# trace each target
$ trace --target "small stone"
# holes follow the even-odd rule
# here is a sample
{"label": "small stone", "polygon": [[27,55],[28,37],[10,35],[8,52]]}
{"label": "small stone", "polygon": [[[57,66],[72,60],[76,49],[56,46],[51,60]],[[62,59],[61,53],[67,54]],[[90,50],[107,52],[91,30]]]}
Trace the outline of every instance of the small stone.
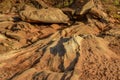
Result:
{"label": "small stone", "polygon": [[56,30],[62,29],[60,28],[62,27],[57,24],[52,24],[51,27]]}
{"label": "small stone", "polygon": [[119,15],[120,15],[120,11],[116,13],[118,14]]}

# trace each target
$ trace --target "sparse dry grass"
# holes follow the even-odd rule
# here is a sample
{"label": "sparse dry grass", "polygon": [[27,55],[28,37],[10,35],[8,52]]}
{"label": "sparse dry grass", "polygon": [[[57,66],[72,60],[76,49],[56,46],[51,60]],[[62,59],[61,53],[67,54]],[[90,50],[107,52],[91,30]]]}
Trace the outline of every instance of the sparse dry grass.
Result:
{"label": "sparse dry grass", "polygon": [[102,0],[103,4],[104,3],[106,10],[111,17],[118,19],[120,19],[120,14],[119,16],[118,12],[120,8],[120,0]]}

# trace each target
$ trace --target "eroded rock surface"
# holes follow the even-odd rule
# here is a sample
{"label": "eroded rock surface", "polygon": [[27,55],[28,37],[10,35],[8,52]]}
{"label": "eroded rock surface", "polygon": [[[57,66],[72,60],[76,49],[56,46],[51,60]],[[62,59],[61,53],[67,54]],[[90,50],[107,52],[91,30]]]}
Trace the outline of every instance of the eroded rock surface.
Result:
{"label": "eroded rock surface", "polygon": [[[37,42],[30,46],[23,49],[18,50],[16,54],[16,51],[2,55],[0,56],[3,57],[8,56],[8,58],[1,60],[0,61],[1,62],[0,71],[1,79],[6,80],[6,79],[17,80],[22,80],[20,79],[29,80],[37,80],[35,79],[43,80],[41,79],[50,80],[48,79],[54,80],[58,79],[59,80],[63,79],[64,80],[70,79],[72,80],[77,79],[77,80],[81,79],[85,80],[92,79],[100,80],[98,79],[114,79],[119,80],[119,75],[120,66],[119,68],[120,63],[119,56],[117,56],[115,52],[108,48],[108,42],[103,39],[99,37],[96,37],[92,35],[76,36],[75,35],[71,37],[62,37],[61,38],[60,33],[56,33],[52,36],[44,40],[41,40]],[[11,62],[12,60],[12,64]]]}
{"label": "eroded rock surface", "polygon": [[[5,12],[3,11],[0,16],[1,17],[0,22],[0,80],[120,80],[120,25],[115,19],[111,18],[116,21],[109,20],[109,15],[105,12],[101,2],[97,0],[82,0],[73,2],[71,3],[75,3],[71,5],[67,4],[71,7],[65,9],[51,8],[45,8],[53,6],[50,2],[48,6],[46,1],[53,1],[51,0],[40,0],[42,1],[36,0],[20,0],[18,1],[14,0],[10,3],[15,3],[19,4],[19,8],[16,4],[17,10],[7,8],[8,6],[3,8]],[[43,19],[40,18],[40,15],[45,15],[47,14],[47,18],[53,19],[48,21],[44,16],[44,21],[42,22]],[[22,11],[24,4],[21,7],[21,3],[24,3],[30,6],[25,9],[22,13]],[[78,7],[81,10],[78,10],[79,15],[76,15],[75,7],[72,6],[76,3],[76,11]],[[69,25],[65,24],[68,20],[73,23]],[[91,3],[91,1],[95,2],[91,6],[87,6]],[[60,5],[65,5],[65,3],[63,4],[60,1]],[[0,5],[4,5],[2,2]],[[34,4],[40,4],[36,6]],[[67,1],[71,4],[68,0],[64,0]],[[100,5],[95,5],[98,3]],[[62,14],[64,16],[59,16]],[[20,12],[16,11],[20,10]],[[73,13],[70,12],[73,11]]]}

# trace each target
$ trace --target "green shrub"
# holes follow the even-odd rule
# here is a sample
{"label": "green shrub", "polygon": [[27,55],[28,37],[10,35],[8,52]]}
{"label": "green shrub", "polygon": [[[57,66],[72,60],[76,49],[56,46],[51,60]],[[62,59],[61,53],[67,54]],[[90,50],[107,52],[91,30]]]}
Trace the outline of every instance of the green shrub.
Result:
{"label": "green shrub", "polygon": [[118,6],[119,4],[120,6],[120,1],[118,0],[114,0],[114,5]]}

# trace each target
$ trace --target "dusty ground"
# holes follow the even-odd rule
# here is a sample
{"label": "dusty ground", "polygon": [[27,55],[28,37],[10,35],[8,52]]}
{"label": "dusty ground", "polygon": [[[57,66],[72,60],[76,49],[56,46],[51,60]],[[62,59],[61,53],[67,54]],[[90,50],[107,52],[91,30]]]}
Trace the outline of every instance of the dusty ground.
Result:
{"label": "dusty ground", "polygon": [[20,20],[21,21],[16,21],[10,20],[11,16],[18,16],[18,15],[11,13],[5,13],[5,18],[2,19],[2,16],[0,16],[2,21],[0,23],[0,80],[120,80],[120,25],[120,21],[114,17],[110,17],[110,21],[109,23],[103,22],[96,18],[88,18],[88,20],[81,21],[77,21],[73,24],[72,25],[64,24],[60,24],[52,23],[48,24],[44,23],[33,23],[27,22]]}

